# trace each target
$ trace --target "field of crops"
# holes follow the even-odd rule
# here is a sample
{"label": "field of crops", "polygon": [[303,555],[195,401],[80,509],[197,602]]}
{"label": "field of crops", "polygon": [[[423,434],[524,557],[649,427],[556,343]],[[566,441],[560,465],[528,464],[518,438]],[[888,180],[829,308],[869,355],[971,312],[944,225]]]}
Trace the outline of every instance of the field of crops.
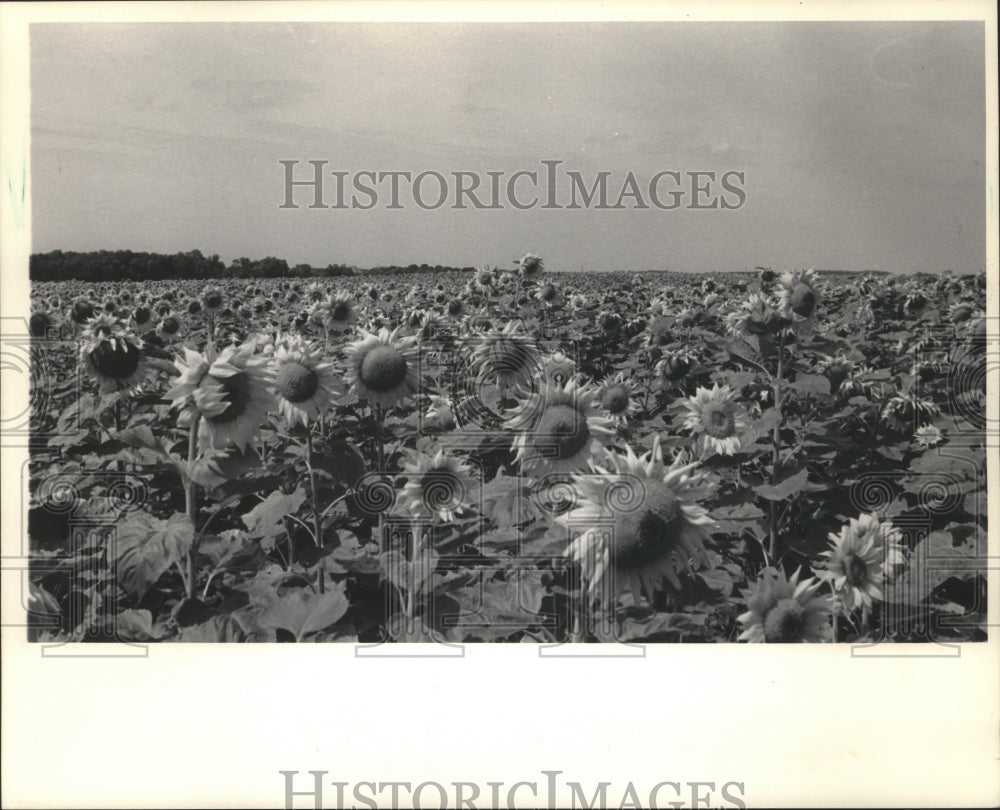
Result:
{"label": "field of crops", "polygon": [[540,258],[529,254],[507,269],[353,278],[33,284],[31,296],[32,426],[28,520],[31,559],[28,636],[34,641],[577,642],[868,642],[986,639],[986,276],[897,277],[766,271],[719,277],[546,272]]}

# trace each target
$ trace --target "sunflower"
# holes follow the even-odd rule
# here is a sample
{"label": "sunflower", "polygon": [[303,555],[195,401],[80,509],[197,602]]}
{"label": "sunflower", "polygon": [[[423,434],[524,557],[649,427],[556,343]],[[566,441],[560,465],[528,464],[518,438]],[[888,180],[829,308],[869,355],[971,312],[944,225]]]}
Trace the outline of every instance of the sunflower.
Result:
{"label": "sunflower", "polygon": [[523,331],[521,320],[509,320],[500,331],[480,334],[473,338],[475,345],[470,357],[470,363],[475,377],[483,381],[494,381],[502,387],[527,387],[538,376],[540,360],[537,346],[534,340]]}
{"label": "sunflower", "polygon": [[913,441],[920,449],[928,449],[936,446],[944,440],[944,434],[936,425],[926,425],[921,427],[914,433]]}
{"label": "sunflower", "polygon": [[534,293],[534,297],[545,306],[551,308],[557,306],[561,300],[561,295],[557,287],[551,283],[547,283],[539,286]]}
{"label": "sunflower", "polygon": [[119,338],[125,336],[125,328],[123,322],[113,315],[101,313],[95,316],[86,323],[81,333],[84,340],[94,343],[109,339]]}
{"label": "sunflower", "polygon": [[360,398],[365,398],[384,407],[393,407],[419,391],[416,344],[412,337],[399,337],[399,327],[391,332],[383,326],[377,334],[365,331],[362,338],[348,345],[345,350],[350,363],[348,377]]}
{"label": "sunflower", "polygon": [[697,357],[691,352],[686,350],[672,351],[659,360],[655,369],[655,374],[669,384],[677,383],[685,377],[691,369],[697,365]]}
{"label": "sunflower", "polygon": [[321,315],[323,324],[333,332],[346,332],[358,319],[353,299],[345,293],[338,291],[329,296],[322,304]]}
{"label": "sunflower", "polygon": [[528,253],[519,260],[514,260],[518,266],[518,270],[523,278],[527,279],[537,277],[543,270],[543,262],[542,258],[532,253]]}
{"label": "sunflower", "polygon": [[74,323],[78,325],[83,325],[90,319],[94,317],[95,313],[93,305],[88,301],[84,299],[79,299],[73,303],[69,312],[69,316]]}
{"label": "sunflower", "polygon": [[429,394],[429,406],[425,415],[424,425],[440,429],[448,429],[456,427],[456,422],[450,399],[445,396],[437,394]]}
{"label": "sunflower", "polygon": [[598,388],[597,399],[602,410],[613,420],[624,422],[640,411],[640,405],[636,397],[636,391],[633,377],[620,371],[614,378],[607,380]]}
{"label": "sunflower", "polygon": [[580,566],[590,597],[599,595],[602,583],[607,577],[614,587],[603,590],[608,596],[624,591],[632,593],[634,605],[639,606],[642,590],[650,600],[656,591],[668,587],[675,592],[681,589],[681,576],[698,564],[707,564],[705,543],[710,541],[715,522],[704,508],[690,501],[693,489],[703,484],[703,475],[696,472],[697,463],[664,465],[658,436],[651,450],[639,457],[627,446],[625,455],[607,452],[607,468],[594,465],[595,474],[575,475],[573,481],[580,496],[573,508],[555,520],[569,530],[570,540],[564,556]]}
{"label": "sunflower", "polygon": [[897,394],[890,398],[882,410],[882,417],[888,426],[899,432],[909,432],[928,423],[932,417],[940,413],[939,407],[932,401],[920,398],[915,391],[908,394]]}
{"label": "sunflower", "polygon": [[471,284],[472,289],[481,294],[488,294],[493,290],[495,279],[495,268],[487,265],[477,270]]}
{"label": "sunflower", "polygon": [[757,336],[775,334],[789,325],[790,320],[780,314],[768,297],[756,292],[750,294],[738,309],[728,313],[725,318],[728,333],[739,336],[752,335]]}
{"label": "sunflower", "polygon": [[830,598],[816,596],[822,582],[814,578],[799,582],[801,568],[788,578],[783,570],[768,568],[763,571],[759,579],[748,590],[744,590],[748,610],[737,618],[744,628],[737,640],[741,641],[779,643],[816,642],[829,641],[831,637],[832,617]]}
{"label": "sunflower", "polygon": [[165,315],[159,322],[157,326],[157,330],[159,334],[163,339],[168,340],[176,339],[181,331],[181,322],[177,317],[170,315]]}
{"label": "sunflower", "polygon": [[408,479],[396,502],[402,511],[418,517],[434,517],[443,522],[453,522],[456,517],[468,509],[472,493],[476,490],[477,483],[465,461],[440,450],[433,456],[423,452],[405,451],[406,459],[403,464],[403,475]]}
{"label": "sunflower", "polygon": [[821,298],[819,278],[814,269],[807,270],[796,270],[782,275],[779,281],[778,298],[779,309],[782,316],[790,320],[793,328],[801,324],[813,323]]}
{"label": "sunflower", "polygon": [[[118,391],[133,391],[140,387],[153,373],[153,369],[138,347],[127,338],[122,331],[117,329],[105,331],[107,325],[102,325],[100,330],[88,330],[80,352],[80,361],[89,376],[98,382],[101,395]],[[104,319],[105,315],[96,317]]]}
{"label": "sunflower", "polygon": [[831,548],[822,554],[827,559],[817,573],[819,578],[830,582],[840,603],[848,614],[860,606],[866,617],[871,610],[873,602],[882,598],[882,586],[888,574],[905,561],[901,546],[901,534],[888,522],[880,522],[876,514],[868,514],[849,521],[838,534],[829,534]]}
{"label": "sunflower", "polygon": [[223,293],[216,287],[207,287],[203,292],[201,296],[201,303],[207,311],[214,312],[222,307],[224,300]]}
{"label": "sunflower", "polygon": [[232,443],[242,449],[254,443],[261,425],[276,405],[271,390],[274,384],[273,373],[266,357],[254,356],[255,343],[251,341],[241,346],[230,346],[219,352],[210,343],[204,355],[185,346],[184,358],[175,361],[180,378],[175,386],[164,395],[182,410],[177,424],[190,427],[196,419],[201,419],[200,436],[209,438],[213,447],[221,449]]}
{"label": "sunflower", "polygon": [[45,309],[39,309],[31,313],[29,320],[29,334],[35,338],[44,338],[48,336],[50,332],[56,329],[57,322],[53,312]]}
{"label": "sunflower", "polygon": [[726,455],[732,455],[741,449],[742,436],[748,425],[745,411],[738,405],[735,394],[728,385],[721,387],[716,383],[711,390],[699,386],[694,396],[680,402],[687,411],[683,426],[695,434],[704,455],[715,453]]}
{"label": "sunflower", "polygon": [[331,363],[323,362],[320,352],[303,339],[283,339],[279,337],[275,342],[276,347],[273,354],[274,386],[277,397],[278,410],[291,426],[297,423],[307,426],[319,416],[331,403],[335,394],[340,394],[339,380]]}
{"label": "sunflower", "polygon": [[507,426],[519,432],[513,444],[521,470],[528,472],[540,471],[570,473],[586,469],[592,454],[615,437],[615,425],[613,421],[599,414],[595,403],[596,391],[592,386],[571,381],[563,386],[555,386],[543,381],[539,392],[530,395],[508,420]]}

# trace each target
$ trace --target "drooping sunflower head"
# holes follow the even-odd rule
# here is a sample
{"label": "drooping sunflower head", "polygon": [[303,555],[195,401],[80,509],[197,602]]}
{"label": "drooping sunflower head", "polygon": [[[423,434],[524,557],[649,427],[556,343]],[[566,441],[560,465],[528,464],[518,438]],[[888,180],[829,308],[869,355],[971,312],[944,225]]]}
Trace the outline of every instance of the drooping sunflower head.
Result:
{"label": "drooping sunflower head", "polygon": [[383,326],[377,334],[363,331],[362,338],[348,345],[345,350],[349,360],[348,379],[360,397],[385,407],[394,407],[419,391],[418,361],[414,338],[399,336],[399,328],[391,332]]}
{"label": "drooping sunflower head", "polygon": [[539,391],[530,395],[507,421],[507,427],[519,432],[513,444],[522,470],[533,474],[537,472],[573,472],[586,469],[594,453],[614,439],[615,425],[613,421],[599,414],[596,401],[596,391],[591,384],[581,385],[575,381],[571,381],[559,387],[543,381]]}
{"label": "drooping sunflower head", "polygon": [[704,480],[695,463],[663,463],[658,437],[651,450],[638,457],[629,446],[624,455],[609,450],[602,456],[606,466],[594,465],[592,474],[578,474],[572,479],[579,496],[575,506],[556,520],[569,530],[570,540],[565,555],[580,566],[590,594],[596,595],[604,582],[614,583],[603,591],[610,600],[616,592],[631,591],[634,605],[639,605],[643,592],[650,600],[656,592],[665,588],[676,595],[681,589],[684,575],[707,562],[706,546],[716,525],[704,508],[692,501],[696,488],[704,489]]}
{"label": "drooping sunflower head", "polygon": [[307,426],[329,407],[335,395],[340,393],[340,381],[332,363],[324,362],[320,351],[301,338],[278,342],[273,355],[274,392],[277,398],[278,410],[290,424],[300,423]]}
{"label": "drooping sunflower head", "polygon": [[926,424],[935,416],[940,413],[940,409],[933,401],[921,398],[915,390],[908,393],[899,393],[891,397],[882,409],[882,417],[886,425],[899,432],[909,433],[917,428]]}
{"label": "drooping sunflower head", "polygon": [[684,427],[692,431],[704,454],[709,455],[713,453],[731,455],[739,451],[742,445],[742,437],[748,425],[745,411],[737,402],[736,395],[728,385],[720,387],[716,382],[712,389],[699,387],[694,395],[680,402],[686,412],[684,416]]}
{"label": "drooping sunflower head", "polygon": [[832,613],[829,597],[816,596],[822,584],[815,578],[800,581],[801,568],[788,577],[782,569],[767,568],[763,571],[756,582],[744,591],[748,610],[737,618],[744,628],[737,640],[753,642],[782,643],[822,642],[831,640]]}

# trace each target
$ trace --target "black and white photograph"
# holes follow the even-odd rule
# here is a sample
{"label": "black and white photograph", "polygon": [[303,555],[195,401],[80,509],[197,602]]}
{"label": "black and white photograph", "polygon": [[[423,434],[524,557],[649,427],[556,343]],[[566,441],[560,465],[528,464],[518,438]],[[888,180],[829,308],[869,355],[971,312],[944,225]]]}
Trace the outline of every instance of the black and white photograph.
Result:
{"label": "black and white photograph", "polygon": [[[255,785],[214,785],[201,764],[197,783],[60,793],[54,786],[20,786],[4,806],[226,806],[297,807],[731,807],[932,802],[946,807],[999,801],[996,558],[988,539],[989,495],[996,484],[997,220],[996,12],[990,3],[886,5],[886,15],[854,20],[835,4],[776,6],[776,20],[752,3],[692,19],[685,6],[649,3],[615,19],[591,5],[553,4],[522,19],[494,5],[385,4],[211,4],[187,18],[157,4],[43,4],[37,17],[17,2],[0,12],[9,49],[4,70],[3,512],[5,641],[47,673],[24,702],[6,686],[3,705],[46,703],[48,679],[82,665],[141,681],[145,667],[182,655],[217,694],[169,698],[204,707],[181,734],[163,706],[134,755],[168,764],[184,738],[212,759],[233,713],[232,744],[247,744],[247,712],[308,743],[310,707],[337,738],[311,754],[260,759]],[[760,735],[781,668],[813,682],[793,705],[773,709],[784,728],[835,723],[819,792],[774,789],[796,751],[766,779],[711,761],[709,738]],[[837,769],[873,775],[877,764],[851,736],[875,734],[850,693],[898,718],[896,687],[914,677],[937,679],[935,697],[910,692],[905,713],[935,729],[974,665],[981,710],[917,754],[889,753],[895,782],[876,795],[836,782]],[[409,674],[434,680],[434,702],[481,728],[455,760],[410,758],[402,782],[381,753],[342,749],[405,722]],[[590,734],[558,722],[565,701],[602,714],[593,734],[653,746],[634,774],[627,755],[600,742],[607,773],[570,759],[529,757],[537,733]],[[488,659],[516,669],[526,656],[547,682],[577,681],[562,698],[526,687],[448,690]],[[691,687],[684,720],[711,766],[649,776],[658,741]],[[448,765],[486,751],[490,723],[529,758],[474,778]],[[212,677],[213,667],[260,677],[258,653],[286,674],[266,697]],[[18,709],[18,735],[88,736],[54,716],[40,730]],[[5,764],[46,755],[5,744]],[[460,729],[423,731],[461,750]],[[821,673],[831,659],[852,669],[842,679]],[[709,687],[697,668],[725,660]],[[884,660],[907,668],[867,681]],[[749,729],[723,705],[755,713]]]}

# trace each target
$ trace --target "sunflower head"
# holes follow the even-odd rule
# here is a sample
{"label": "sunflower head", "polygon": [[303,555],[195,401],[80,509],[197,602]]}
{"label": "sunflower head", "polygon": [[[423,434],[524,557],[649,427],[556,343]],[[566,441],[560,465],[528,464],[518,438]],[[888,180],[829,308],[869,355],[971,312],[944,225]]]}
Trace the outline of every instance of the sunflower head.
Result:
{"label": "sunflower head", "polygon": [[208,311],[213,312],[221,308],[224,301],[224,296],[220,289],[216,287],[208,287],[203,292],[201,298],[201,304]]}
{"label": "sunflower head", "polygon": [[70,312],[70,316],[74,323],[81,325],[85,324],[89,320],[94,317],[95,313],[93,305],[87,300],[81,299],[73,303]]}
{"label": "sunflower head", "polygon": [[150,375],[152,370],[139,349],[121,330],[107,331],[103,328],[89,334],[81,349],[80,357],[82,365],[89,375],[98,382],[101,393],[136,390]]}
{"label": "sunflower head", "polygon": [[419,386],[416,349],[412,338],[400,337],[398,328],[391,332],[383,326],[377,334],[363,331],[363,337],[347,346],[345,350],[350,363],[348,377],[360,397],[385,407],[392,407],[418,392]]}
{"label": "sunflower head", "polygon": [[742,435],[748,426],[745,412],[737,402],[735,394],[728,385],[721,387],[716,383],[712,389],[698,387],[696,394],[680,403],[686,411],[684,419],[684,427],[692,431],[697,437],[698,442],[706,454],[716,453],[731,455],[739,451],[742,445]]}
{"label": "sunflower head", "polygon": [[829,534],[830,547],[823,555],[826,559],[818,573],[819,578],[831,582],[837,599],[847,613],[860,606],[867,614],[875,601],[881,600],[884,582],[897,566],[904,562],[900,533],[887,522],[883,522],[874,514],[867,514],[848,521],[838,534]]}
{"label": "sunflower head", "polygon": [[704,489],[704,476],[697,471],[697,464],[676,460],[668,466],[664,464],[658,437],[652,449],[639,457],[628,447],[624,455],[609,450],[602,455],[603,465],[593,464],[594,473],[574,476],[573,481],[579,496],[572,508],[556,520],[570,530],[571,541],[565,554],[580,565],[592,595],[605,580],[615,583],[614,591],[629,590],[637,606],[644,592],[650,600],[656,592],[665,588],[675,596],[681,591],[683,575],[707,562],[706,546],[716,525],[705,509],[691,501],[695,488]]}
{"label": "sunflower head", "polygon": [[797,270],[784,274],[781,278],[778,293],[780,309],[783,316],[793,321],[810,320],[815,316],[821,296],[819,289],[819,278],[814,269]]}
{"label": "sunflower head", "polygon": [[821,584],[816,578],[800,581],[801,568],[788,578],[783,570],[768,568],[763,571],[757,581],[744,591],[748,610],[737,618],[744,628],[739,637],[741,641],[777,643],[821,642],[830,640],[832,617],[829,598],[816,596]]}
{"label": "sunflower head", "polygon": [[614,438],[615,426],[611,420],[599,414],[596,405],[596,390],[590,385],[581,385],[572,380],[563,385],[553,385],[547,382],[542,383],[538,392],[530,395],[508,420],[508,427],[519,432],[513,444],[521,467],[524,471],[571,472],[586,469],[594,452]]}
{"label": "sunflower head", "polygon": [[334,395],[340,392],[339,380],[331,363],[323,362],[321,352],[300,338],[287,340],[283,343],[278,342],[273,356],[274,392],[277,397],[278,409],[290,424],[310,425],[332,402]]}
{"label": "sunflower head", "polygon": [[243,449],[253,444],[268,413],[274,409],[273,374],[268,358],[255,354],[256,344],[251,341],[245,344],[230,346],[219,352],[210,343],[204,355],[185,347],[184,358],[175,362],[179,377],[177,384],[164,395],[182,410],[178,424],[191,425],[198,419],[202,428],[198,436],[219,450],[231,444]]}
{"label": "sunflower head", "polygon": [[519,273],[525,278],[532,278],[540,274],[543,269],[543,261],[541,257],[531,253],[528,253],[519,260],[514,261],[518,266]]}

